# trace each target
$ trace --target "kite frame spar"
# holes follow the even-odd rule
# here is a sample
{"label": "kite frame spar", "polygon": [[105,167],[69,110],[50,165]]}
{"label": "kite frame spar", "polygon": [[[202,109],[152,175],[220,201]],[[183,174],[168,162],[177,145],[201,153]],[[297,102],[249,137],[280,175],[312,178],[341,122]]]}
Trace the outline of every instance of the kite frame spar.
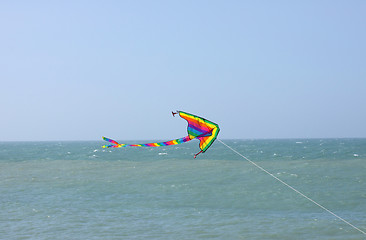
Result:
{"label": "kite frame spar", "polygon": [[220,130],[218,124],[212,122],[204,118],[188,113],[181,111],[176,112],[172,112],[173,117],[177,114],[188,122],[187,133],[188,131],[188,136],[181,138],[164,142],[157,143],[135,144],[121,144],[114,140],[109,138],[103,137],[103,141],[104,140],[109,142],[113,144],[101,146],[104,148],[109,148],[132,147],[156,147],[174,145],[179,144],[190,141],[197,138],[200,142],[199,146],[201,150],[200,152],[194,155],[194,159],[201,153],[206,151],[213,143],[215,141]]}

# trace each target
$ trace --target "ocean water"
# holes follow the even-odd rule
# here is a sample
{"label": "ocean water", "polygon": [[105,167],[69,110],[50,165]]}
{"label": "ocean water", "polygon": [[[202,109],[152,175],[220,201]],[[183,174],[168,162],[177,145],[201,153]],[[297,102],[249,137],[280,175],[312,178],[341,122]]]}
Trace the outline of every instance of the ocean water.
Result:
{"label": "ocean water", "polygon": [[[198,152],[198,140],[179,145],[156,148],[134,148],[102,149],[103,141],[88,142],[0,142],[0,239],[188,239],[339,239],[366,239],[365,235],[346,224],[282,184],[244,159],[217,140],[207,152],[193,159],[193,154]],[[290,185],[360,229],[366,232],[366,139],[287,139],[283,140],[221,140],[228,145]]]}

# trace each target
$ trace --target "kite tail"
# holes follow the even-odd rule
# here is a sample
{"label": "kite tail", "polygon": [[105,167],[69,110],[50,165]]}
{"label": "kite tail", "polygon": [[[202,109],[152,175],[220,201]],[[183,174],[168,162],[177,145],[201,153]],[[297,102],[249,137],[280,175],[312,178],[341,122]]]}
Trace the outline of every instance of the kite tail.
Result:
{"label": "kite tail", "polygon": [[115,145],[109,144],[111,145],[105,145],[101,147],[104,148],[116,148],[123,147],[127,144],[119,144]]}
{"label": "kite tail", "polygon": [[129,147],[156,147],[174,145],[179,144],[190,141],[191,140],[195,138],[192,138],[192,139],[188,136],[181,138],[164,142],[155,143],[137,144],[131,144],[129,145],[125,144],[121,144],[114,140],[109,138],[103,137],[103,140],[114,144],[106,145],[102,146],[102,148],[110,148]]}
{"label": "kite tail", "polygon": [[[102,146],[102,148],[118,148],[118,147],[122,147],[127,144],[120,144],[118,142],[112,139],[109,138],[103,137],[103,140],[107,141],[114,144],[110,144],[110,145],[104,145],[104,146]],[[115,144],[115,145],[112,145]]]}

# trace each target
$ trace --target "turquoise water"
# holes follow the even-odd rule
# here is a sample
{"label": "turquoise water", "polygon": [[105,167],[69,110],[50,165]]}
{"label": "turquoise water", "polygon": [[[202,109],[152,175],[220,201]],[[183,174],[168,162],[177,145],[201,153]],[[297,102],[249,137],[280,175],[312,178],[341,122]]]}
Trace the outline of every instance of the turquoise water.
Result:
{"label": "turquoise water", "polygon": [[[172,146],[156,148],[134,148],[102,149],[103,141],[89,142],[0,142],[0,239],[282,239],[366,239],[364,235],[277,181],[217,141],[207,152],[193,159],[193,154],[198,152],[198,141]],[[278,177],[362,230],[366,232],[366,139],[289,139],[285,140],[222,140],[227,144]]]}

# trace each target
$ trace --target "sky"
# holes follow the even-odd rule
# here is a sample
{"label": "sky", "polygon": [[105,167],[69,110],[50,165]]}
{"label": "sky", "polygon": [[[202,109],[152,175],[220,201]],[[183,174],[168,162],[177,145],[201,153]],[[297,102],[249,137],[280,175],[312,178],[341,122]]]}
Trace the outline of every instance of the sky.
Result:
{"label": "sky", "polygon": [[210,1],[206,0],[182,1],[88,1],[73,0],[57,1],[14,1],[0,1],[0,141],[35,141],[100,140],[102,136],[125,140],[161,139],[168,140],[185,136],[187,124],[185,120],[172,116],[171,111],[180,110],[199,115],[220,125],[219,139],[299,138],[339,138],[366,137],[366,1],[311,0],[307,1]]}

